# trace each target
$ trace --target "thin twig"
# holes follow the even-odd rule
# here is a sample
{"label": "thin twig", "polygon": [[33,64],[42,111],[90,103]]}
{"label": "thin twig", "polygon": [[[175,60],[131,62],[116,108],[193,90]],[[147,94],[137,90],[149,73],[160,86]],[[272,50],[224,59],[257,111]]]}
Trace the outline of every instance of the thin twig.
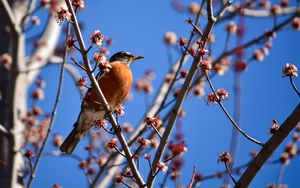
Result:
{"label": "thin twig", "polygon": [[95,72],[97,67],[98,67],[98,63],[96,62],[94,67],[92,71],[93,74]]}
{"label": "thin twig", "polygon": [[166,163],[170,161],[176,157],[177,156],[179,155],[177,155],[176,154],[168,158],[163,162]]}
{"label": "thin twig", "polygon": [[126,155],[121,152],[117,147],[115,147],[116,151],[121,155],[126,158]]}
{"label": "thin twig", "polygon": [[227,31],[226,36],[224,48],[224,51],[227,51],[228,49],[230,38],[231,34],[228,32]]}
{"label": "thin twig", "polygon": [[86,68],[84,67],[76,61],[74,57],[71,57],[71,60],[78,66],[83,70],[86,71]]}
{"label": "thin twig", "polygon": [[160,133],[156,127],[152,124],[150,124],[153,129],[157,135],[158,135],[161,140],[162,138],[162,137]]}
{"label": "thin twig", "polygon": [[104,127],[102,127],[107,133],[111,134],[115,134],[114,131],[111,131]]}
{"label": "thin twig", "polygon": [[275,183],[277,183],[277,187],[279,188],[282,182],[284,171],[284,170],[286,166],[285,164],[281,164],[280,167],[277,178],[277,182]]}
{"label": "thin twig", "polygon": [[190,22],[188,21],[189,24],[193,26],[194,30],[195,28],[196,30],[200,35],[202,38],[203,34],[203,33],[199,27],[192,22]]}
{"label": "thin twig", "polygon": [[135,158],[142,148],[143,146],[140,144],[132,156],[134,158]]}
{"label": "thin twig", "polygon": [[150,169],[153,175],[153,172],[154,174],[153,170],[150,159],[147,159],[148,164]]}
{"label": "thin twig", "polygon": [[87,181],[90,187],[91,187],[92,182],[90,177],[89,176],[88,172],[84,169],[81,170],[84,172],[84,173],[87,179]]}
{"label": "thin twig", "polygon": [[224,162],[224,163],[227,173],[230,177],[234,183],[235,185],[237,183],[232,174],[230,170],[227,162]]}
{"label": "thin twig", "polygon": [[174,102],[176,101],[176,98],[173,98],[172,100],[165,104],[161,110],[165,109],[166,108]]}
{"label": "thin twig", "polygon": [[227,1],[223,6],[221,10],[220,10],[218,14],[217,12],[216,18],[219,19],[222,17],[223,17],[223,16],[228,9],[230,5],[231,7],[232,1],[233,0],[227,0]]}
{"label": "thin twig", "polygon": [[[264,144],[248,135],[238,126],[234,120],[230,115],[220,100],[219,98],[217,101],[217,102],[227,117],[239,132],[243,135],[249,140],[261,146],[265,145]],[[208,76],[206,72],[205,75],[205,76],[207,80],[212,91],[217,98],[218,96],[215,89],[214,88],[211,82],[209,77]]]}
{"label": "thin twig", "polygon": [[295,92],[297,93],[298,97],[300,97],[300,93],[297,88],[292,79],[292,76],[289,76],[289,79],[292,86]]}
{"label": "thin twig", "polygon": [[75,45],[72,46],[79,52],[81,52],[80,48],[79,48]]}
{"label": "thin twig", "polygon": [[31,157],[27,157],[28,161],[29,161],[30,173],[31,175],[33,172],[33,165]]}
{"label": "thin twig", "polygon": [[[93,45],[92,43],[86,51],[86,54],[92,49]],[[80,52],[80,49],[79,50]]]}
{"label": "thin twig", "polygon": [[[37,169],[38,165],[45,148],[48,138],[52,129],[53,124],[56,114],[60,98],[62,87],[64,76],[64,65],[66,61],[67,51],[67,50],[65,47],[63,58],[64,59],[62,64],[61,67],[60,73],[60,77],[57,94],[56,97],[55,102],[51,116],[49,126],[46,135],[44,139],[41,147],[36,159],[35,163],[33,167],[33,171],[32,172],[28,183],[27,188],[30,188],[32,183],[35,176],[35,173]],[[68,24],[68,28],[66,36],[66,41],[70,32],[70,24]]]}
{"label": "thin twig", "polygon": [[189,184],[187,188],[192,188],[193,185],[195,180],[196,170],[196,165],[194,165],[192,177]]}
{"label": "thin twig", "polygon": [[168,172],[166,172],[163,179],[161,184],[160,185],[161,188],[165,188],[166,186],[167,181],[170,174],[169,170]]}
{"label": "thin twig", "polygon": [[133,187],[129,185],[129,184],[122,180],[121,181],[125,186],[129,188],[133,188]]}

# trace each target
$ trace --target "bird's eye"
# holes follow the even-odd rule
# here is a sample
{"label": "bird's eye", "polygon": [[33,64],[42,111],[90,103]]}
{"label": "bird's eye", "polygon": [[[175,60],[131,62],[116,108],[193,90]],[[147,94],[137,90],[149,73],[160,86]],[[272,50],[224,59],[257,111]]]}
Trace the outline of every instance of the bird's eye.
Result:
{"label": "bird's eye", "polygon": [[122,56],[127,57],[132,57],[134,55],[131,55],[131,54],[127,52],[124,52],[123,51]]}

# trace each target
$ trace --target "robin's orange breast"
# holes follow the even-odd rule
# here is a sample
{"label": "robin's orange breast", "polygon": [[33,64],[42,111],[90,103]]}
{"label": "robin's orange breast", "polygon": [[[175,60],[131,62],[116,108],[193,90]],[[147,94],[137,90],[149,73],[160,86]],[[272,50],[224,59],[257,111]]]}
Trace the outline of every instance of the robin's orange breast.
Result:
{"label": "robin's orange breast", "polygon": [[[129,92],[132,84],[133,79],[132,77],[132,73],[129,66],[125,64],[118,62],[115,62],[111,63],[112,67],[109,72],[105,73],[98,82],[101,89],[106,99],[109,104],[113,109],[119,104],[121,104]],[[90,94],[90,98],[88,103],[88,107],[91,108],[101,109],[101,105],[97,102],[95,101],[99,101],[96,92],[92,89],[91,88]]]}

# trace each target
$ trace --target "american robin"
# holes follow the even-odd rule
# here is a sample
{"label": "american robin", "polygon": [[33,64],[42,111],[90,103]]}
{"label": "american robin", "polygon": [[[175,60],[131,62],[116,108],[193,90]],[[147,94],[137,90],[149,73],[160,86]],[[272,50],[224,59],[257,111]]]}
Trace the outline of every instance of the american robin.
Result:
{"label": "american robin", "polygon": [[[129,92],[132,84],[133,79],[132,74],[130,67],[131,62],[143,58],[142,56],[135,56],[128,52],[121,51],[115,54],[109,60],[111,67],[110,71],[97,75],[96,78],[101,89],[108,103],[112,110],[115,110],[118,105],[121,104]],[[94,89],[90,88],[86,94],[85,100],[83,100],[80,113],[79,114],[77,120],[74,124],[72,132],[68,136],[60,147],[60,151],[68,153],[66,154],[71,154],[80,140],[81,140],[86,132],[93,126],[95,121],[106,118],[105,117],[106,112],[103,110],[103,106],[99,102],[98,97]]]}

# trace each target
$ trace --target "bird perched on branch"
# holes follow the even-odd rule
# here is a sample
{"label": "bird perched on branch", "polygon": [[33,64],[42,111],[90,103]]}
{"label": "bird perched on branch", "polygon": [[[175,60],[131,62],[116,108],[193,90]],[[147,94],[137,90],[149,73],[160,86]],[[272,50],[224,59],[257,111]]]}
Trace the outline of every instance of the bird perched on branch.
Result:
{"label": "bird perched on branch", "polygon": [[[132,73],[130,68],[130,64],[134,61],[143,58],[142,56],[135,56],[128,52],[121,51],[115,54],[109,60],[111,67],[109,71],[104,73],[101,75],[96,76],[97,81],[111,109],[114,111],[118,105],[122,104],[123,101],[129,92],[133,81]],[[66,154],[71,154],[80,140],[81,140],[86,132],[93,126],[95,121],[105,118],[106,113],[103,108],[98,99],[98,97],[94,88],[90,88],[87,92],[85,98],[82,103],[81,110],[78,116],[77,120],[74,124],[74,128],[68,136],[60,147],[60,151],[68,153]]]}

